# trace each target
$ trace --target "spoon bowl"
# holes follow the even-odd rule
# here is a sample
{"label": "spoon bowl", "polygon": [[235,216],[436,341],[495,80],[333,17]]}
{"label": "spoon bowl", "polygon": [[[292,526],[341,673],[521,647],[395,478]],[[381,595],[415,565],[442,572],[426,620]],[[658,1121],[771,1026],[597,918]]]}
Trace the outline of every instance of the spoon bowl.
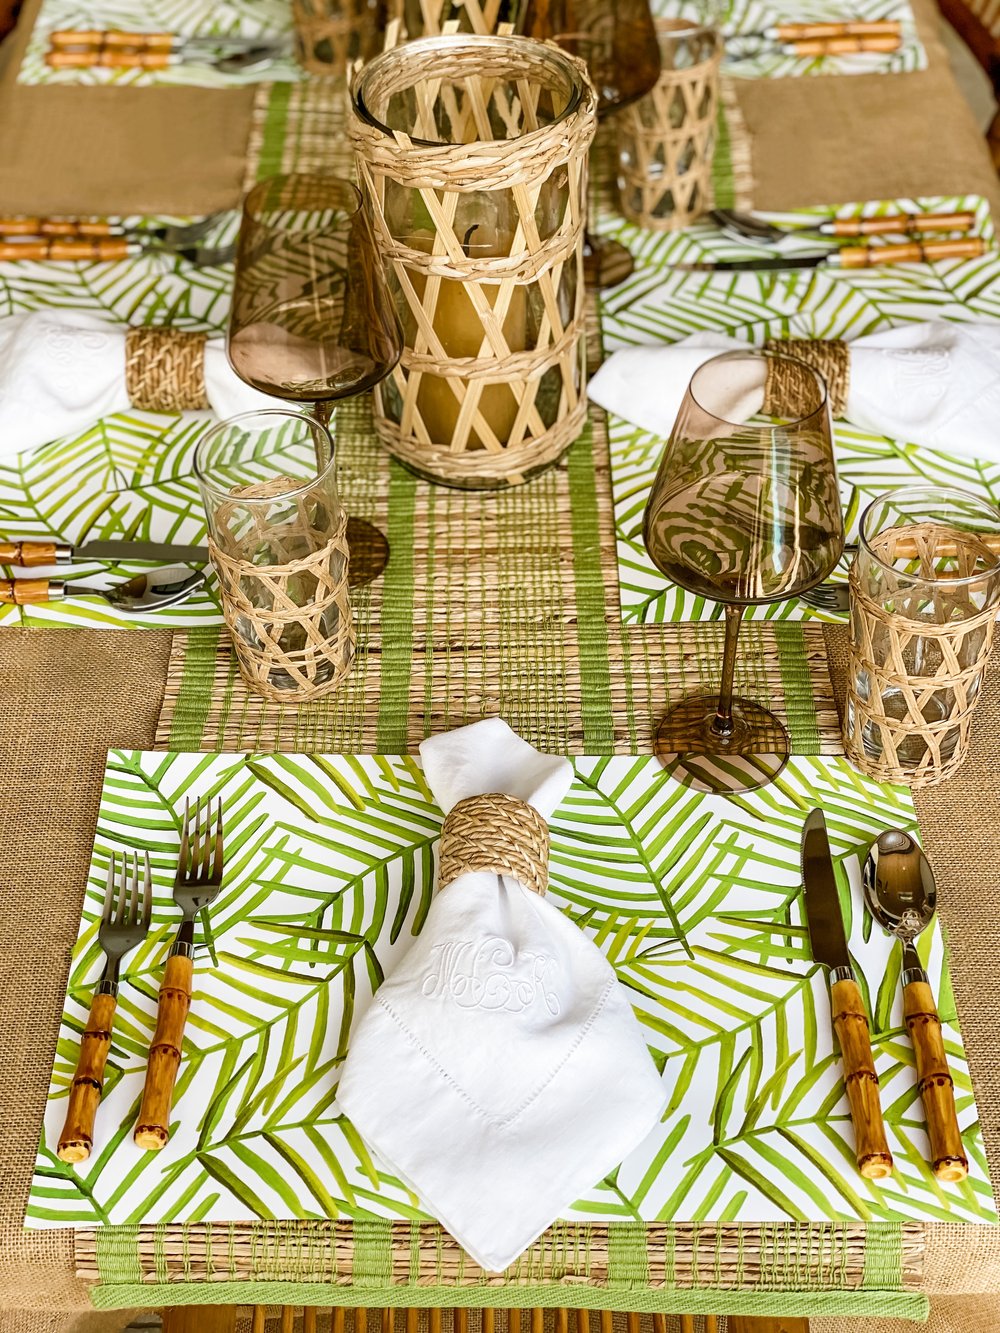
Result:
{"label": "spoon bowl", "polygon": [[147,571],[108,588],[100,590],[100,594],[117,610],[126,615],[142,615],[183,602],[204,585],[206,578],[204,570],[193,570],[185,566],[168,566]]}
{"label": "spoon bowl", "polygon": [[890,829],[881,833],[871,846],[863,870],[863,890],[866,903],[873,918],[889,934],[901,940],[905,947],[910,946],[932,919],[936,909],[936,883],[930,863],[917,841],[904,830]]}
{"label": "spoon bowl", "polygon": [[726,209],[716,209],[709,212],[709,217],[726,234],[737,239],[755,240],[763,244],[774,244],[786,238],[789,232],[759,218],[752,214]]}

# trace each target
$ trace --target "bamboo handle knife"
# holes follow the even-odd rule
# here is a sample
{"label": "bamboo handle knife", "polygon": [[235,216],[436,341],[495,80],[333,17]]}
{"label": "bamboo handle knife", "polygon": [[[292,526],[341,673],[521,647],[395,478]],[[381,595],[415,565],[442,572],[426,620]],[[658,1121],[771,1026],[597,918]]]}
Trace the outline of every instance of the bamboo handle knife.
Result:
{"label": "bamboo handle knife", "polygon": [[76,239],[90,237],[110,237],[116,234],[117,229],[108,221],[79,219],[62,219],[42,217],[0,217],[0,239],[15,236],[23,236],[32,238],[55,237]]}
{"label": "bamboo handle knife", "polygon": [[829,226],[829,234],[840,237],[854,237],[872,235],[930,231],[969,231],[975,224],[975,215],[970,212],[950,213],[902,214],[883,215],[879,217],[834,219]]}
{"label": "bamboo handle knife", "polygon": [[896,20],[857,20],[859,21],[782,23],[775,25],[773,31],[777,40],[790,42],[813,39],[823,39],[852,36],[884,36],[901,37],[901,24]]}
{"label": "bamboo handle knife", "polygon": [[871,1046],[869,1024],[859,987],[852,978],[833,981],[831,988],[834,1029],[841,1047],[846,1087],[855,1137],[856,1156],[859,1172],[865,1178],[875,1180],[884,1178],[892,1173],[892,1157],[886,1138],[880,1102],[879,1084]]}

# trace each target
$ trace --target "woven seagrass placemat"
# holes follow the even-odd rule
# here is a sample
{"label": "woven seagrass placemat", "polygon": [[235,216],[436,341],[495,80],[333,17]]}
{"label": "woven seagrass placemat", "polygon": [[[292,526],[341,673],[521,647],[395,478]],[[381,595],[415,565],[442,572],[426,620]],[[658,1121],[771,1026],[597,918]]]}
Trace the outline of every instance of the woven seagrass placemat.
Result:
{"label": "woven seagrass placemat", "polygon": [[[715,624],[684,625],[682,633],[597,624],[589,629],[540,623],[532,636],[507,640],[505,627],[473,640],[423,640],[419,647],[391,641],[384,627],[380,645],[370,640],[360,648],[348,681],[331,697],[298,707],[272,705],[249,692],[239,676],[225,631],[207,630],[174,637],[155,746],[171,750],[393,752],[411,749],[425,736],[489,716],[501,716],[527,740],[546,751],[575,753],[646,753],[657,722],[672,701],[718,687],[723,629]],[[794,753],[835,754],[843,752],[821,627],[789,623],[751,622],[743,628],[737,670],[737,689],[777,710],[788,726]]]}
{"label": "woven seagrass placemat", "polygon": [[[173,1303],[186,1303],[236,1283],[252,1284],[262,1300],[315,1301],[383,1306],[491,1307],[571,1305],[622,1310],[751,1311],[790,1309],[788,1293],[794,1292],[799,1314],[855,1308],[870,1314],[915,1313],[920,1302],[910,1294],[920,1285],[923,1248],[922,1227],[883,1224],[836,1226],[782,1225],[555,1224],[502,1275],[488,1275],[436,1224],[357,1219],[348,1221],[114,1228],[76,1233],[77,1275],[108,1284],[97,1289],[95,1303],[109,1305],[132,1299],[147,1305],[146,1295],[159,1287]],[[192,1284],[201,1290],[194,1298],[187,1294]]]}

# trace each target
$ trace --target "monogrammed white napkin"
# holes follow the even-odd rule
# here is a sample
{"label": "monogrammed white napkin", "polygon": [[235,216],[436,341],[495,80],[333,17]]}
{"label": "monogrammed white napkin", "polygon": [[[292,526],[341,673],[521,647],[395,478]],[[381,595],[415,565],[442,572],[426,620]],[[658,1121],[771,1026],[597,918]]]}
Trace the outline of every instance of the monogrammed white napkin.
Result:
{"label": "monogrammed white napkin", "polygon": [[[865,430],[940,451],[994,461],[1000,461],[1000,324],[933,321],[886,329],[850,342],[850,375],[845,420]],[[705,332],[671,345],[643,346],[620,350],[607,359],[588,385],[589,397],[607,410],[655,434],[668,437],[692,374],[711,356],[748,345],[725,335]],[[729,419],[744,420],[761,409],[764,375],[741,379],[734,374]]]}
{"label": "monogrammed white napkin", "polygon": [[[0,318],[0,456],[12,455],[87,428],[106,415],[129,410],[125,373],[125,327],[112,324],[89,312],[47,309]],[[276,405],[277,401],[244,384],[228,366],[223,337],[207,340],[204,361],[206,394],[214,412],[221,418]]]}
{"label": "monogrammed white napkin", "polygon": [[[502,1271],[555,1219],[613,1168],[656,1126],[667,1097],[625,993],[600,950],[552,903],[505,875],[475,871],[455,880],[436,895],[421,933],[399,967],[383,984],[353,1037],[339,1086],[338,1103],[374,1151],[485,1269]],[[467,796],[498,792],[521,798],[549,819],[572,785],[572,766],[564,759],[542,755],[496,718],[429,739],[420,746],[426,779],[445,813]]]}

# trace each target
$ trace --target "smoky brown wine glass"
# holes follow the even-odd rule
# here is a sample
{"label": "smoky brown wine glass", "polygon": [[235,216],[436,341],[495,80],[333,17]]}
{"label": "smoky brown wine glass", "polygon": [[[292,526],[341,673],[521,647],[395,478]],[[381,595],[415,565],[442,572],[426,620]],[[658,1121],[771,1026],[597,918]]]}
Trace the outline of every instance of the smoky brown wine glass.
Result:
{"label": "smoky brown wine glass", "polygon": [[[266,394],[311,407],[314,417],[329,430],[335,402],[366,392],[392,371],[402,352],[402,337],[368,211],[358,190],[350,181],[334,176],[296,174],[271,177],[257,184],[244,199],[226,351],[232,368],[243,381]],[[347,530],[351,548],[351,582],[354,587],[379,575],[389,555],[386,537],[370,524],[352,517]]]}
{"label": "smoky brown wine glass", "polygon": [[[529,0],[518,30],[538,40],[550,40],[585,63],[597,95],[597,116],[602,123],[607,117],[645,95],[656,84],[661,71],[660,48],[648,0],[549,0]],[[588,228],[584,240],[584,271],[588,286],[600,289],[612,287],[625,280],[633,272],[634,262],[630,251],[618,241],[594,235]]]}
{"label": "smoky brown wine glass", "polygon": [[725,353],[704,363],[692,377],[658,468],[644,514],[644,542],[654,564],[670,580],[693,595],[724,605],[725,635],[719,695],[688,697],[670,709],[658,727],[654,745],[662,764],[680,778],[705,789],[726,792],[755,789],[774,779],[785,765],[789,754],[789,734],[775,715],[755,701],[733,694],[739,629],[746,608],[794,598],[826,579],[841,559],[844,537],[826,386],[819,373],[796,357],[750,349]]}

